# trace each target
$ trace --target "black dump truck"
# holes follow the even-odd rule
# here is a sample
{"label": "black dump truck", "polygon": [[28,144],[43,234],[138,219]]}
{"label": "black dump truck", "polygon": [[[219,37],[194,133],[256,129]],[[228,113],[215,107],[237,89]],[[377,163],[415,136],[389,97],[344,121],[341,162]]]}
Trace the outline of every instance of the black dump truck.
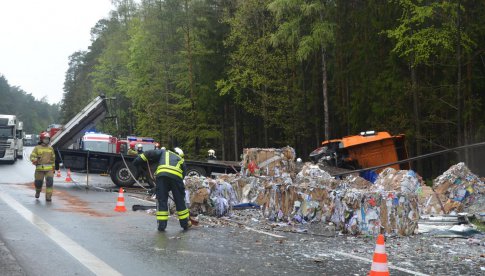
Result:
{"label": "black dump truck", "polygon": [[[51,140],[51,145],[55,149],[57,169],[61,163],[64,167],[76,172],[95,173],[105,173],[109,174],[114,184],[120,187],[129,187],[134,185],[135,181],[131,175],[130,171],[141,179],[147,179],[148,185],[153,186],[151,178],[146,173],[155,171],[157,164],[150,164],[151,170],[145,169],[141,172],[137,172],[132,163],[136,156],[113,153],[91,151],[80,149],[79,142],[84,134],[99,122],[105,118],[108,110],[108,106],[105,97],[101,95],[91,101],[88,105],[66,124],[62,126],[58,132],[54,134]],[[240,172],[240,166],[238,162],[209,160],[211,161],[200,161],[186,160],[187,172],[187,176],[204,176],[208,177],[219,174],[236,173]]]}

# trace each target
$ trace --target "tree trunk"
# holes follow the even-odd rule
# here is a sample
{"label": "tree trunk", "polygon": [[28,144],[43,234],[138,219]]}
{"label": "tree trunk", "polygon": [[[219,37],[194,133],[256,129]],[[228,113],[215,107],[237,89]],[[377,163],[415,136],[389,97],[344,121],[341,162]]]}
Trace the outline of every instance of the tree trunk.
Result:
{"label": "tree trunk", "polygon": [[[461,88],[461,30],[460,14],[461,8],[460,10],[461,0],[458,1],[457,22],[457,43],[456,47],[457,47],[456,53],[457,65],[457,83],[456,87],[457,91],[457,146],[463,145],[463,129],[462,125],[463,119],[462,120],[463,114],[463,98]],[[460,152],[459,157],[460,161],[462,160]],[[465,161],[468,161],[465,155]]]}
{"label": "tree trunk", "polygon": [[234,160],[238,160],[238,138],[237,140],[238,135],[237,118],[237,109],[236,105],[234,105],[233,124],[234,124],[233,129],[234,127]]}
{"label": "tree trunk", "polygon": [[[415,124],[416,142],[416,156],[418,156],[422,154],[422,142],[420,121],[419,106],[419,98],[417,84],[417,80],[416,69],[415,65],[411,65],[411,79],[412,83],[411,86],[413,98],[413,108]],[[422,163],[421,161],[417,161],[417,170],[420,174],[424,173],[422,171]]]}
{"label": "tree trunk", "polygon": [[[192,57],[192,49],[191,44],[192,44],[190,32],[191,32],[190,19],[189,9],[188,4],[188,0],[185,0],[184,5],[186,16],[186,28],[185,32],[186,36],[186,47],[188,55],[187,58],[188,64],[190,92],[191,107],[191,111],[192,131],[196,130],[198,127],[197,121],[196,102],[196,98],[194,84],[193,60]],[[195,144],[194,142],[194,149],[195,155],[199,155],[199,140],[197,134],[197,130],[194,137]]]}
{"label": "tree trunk", "polygon": [[323,96],[324,118],[324,124],[325,140],[329,140],[330,134],[329,118],[328,101],[328,97],[327,76],[326,54],[325,50],[322,45],[321,51],[322,71],[322,92]]}

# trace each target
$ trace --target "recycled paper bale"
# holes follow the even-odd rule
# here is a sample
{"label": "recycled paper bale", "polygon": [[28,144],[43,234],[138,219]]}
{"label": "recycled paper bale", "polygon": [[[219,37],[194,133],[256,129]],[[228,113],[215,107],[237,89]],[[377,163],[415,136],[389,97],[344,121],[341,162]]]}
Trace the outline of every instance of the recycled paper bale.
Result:
{"label": "recycled paper bale", "polygon": [[[189,208],[191,215],[206,214],[210,214],[214,211],[210,201],[210,197],[211,189],[210,191],[211,183],[215,181],[209,178],[201,177],[187,177],[184,179],[186,191],[188,195],[190,204]],[[212,186],[216,184],[214,182],[212,185]]]}
{"label": "recycled paper bale", "polygon": [[293,174],[295,170],[295,158],[296,154],[293,148],[287,147],[279,149],[273,148],[247,148],[243,150],[243,159],[242,164],[246,175],[280,176],[283,173]]}
{"label": "recycled paper bale", "polygon": [[469,212],[473,214],[478,214],[485,211],[485,206],[483,205],[485,193],[485,185],[483,181],[469,170],[463,162],[451,166],[446,172],[445,172],[434,180],[434,189],[438,194],[445,195],[448,200],[444,204],[446,214],[447,214],[453,211],[458,212],[463,212],[461,211]]}
{"label": "recycled paper bale", "polygon": [[360,189],[364,189],[362,190],[369,189],[374,185],[371,182],[359,176],[349,175],[343,179],[343,182],[348,183],[351,188]]}
{"label": "recycled paper bale", "polygon": [[387,192],[372,192],[367,190],[349,189],[339,191],[337,190],[332,193],[333,196],[334,208],[331,220],[343,233],[375,235],[383,232],[389,234],[396,234],[404,236],[410,235],[416,232],[419,216],[419,208],[417,202],[417,196],[411,194],[391,191]]}
{"label": "recycled paper bale", "polygon": [[434,192],[431,187],[427,186],[422,186],[422,192],[418,196],[421,214],[434,215],[441,215],[445,214],[444,208],[444,204],[449,200],[444,194],[439,194]]}
{"label": "recycled paper bale", "polygon": [[376,186],[381,187],[386,191],[399,191],[405,193],[414,194],[418,193],[420,188],[423,184],[422,178],[412,170],[400,170],[398,171],[392,168],[385,168],[379,175],[375,183]]}
{"label": "recycled paper bale", "polygon": [[297,175],[298,178],[302,178],[306,177],[315,178],[332,179],[335,177],[333,177],[327,172],[326,171],[321,169],[318,165],[315,165],[309,162],[306,162],[302,169]]}

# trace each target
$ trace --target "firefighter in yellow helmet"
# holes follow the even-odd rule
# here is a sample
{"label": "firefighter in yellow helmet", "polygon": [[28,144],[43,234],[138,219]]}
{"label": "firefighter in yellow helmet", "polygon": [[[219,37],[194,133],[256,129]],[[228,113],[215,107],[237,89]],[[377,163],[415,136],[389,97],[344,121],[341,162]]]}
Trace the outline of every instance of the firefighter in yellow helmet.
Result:
{"label": "firefighter in yellow helmet", "polygon": [[42,132],[40,135],[40,141],[38,145],[34,147],[34,148],[30,156],[31,163],[36,166],[35,175],[35,181],[34,181],[36,193],[35,194],[35,198],[39,198],[42,189],[44,177],[46,181],[46,188],[45,193],[46,197],[46,201],[50,202],[52,200],[53,188],[53,179],[55,168],[55,154],[53,148],[49,146],[50,140],[50,135],[46,132]]}
{"label": "firefighter in yellow helmet", "polygon": [[185,200],[185,189],[183,181],[186,173],[186,166],[183,159],[184,153],[180,148],[175,148],[174,151],[163,149],[149,150],[139,155],[133,162],[134,166],[138,168],[145,162],[158,162],[158,166],[155,173],[156,177],[156,191],[158,203],[158,209],[156,214],[158,227],[158,231],[165,231],[169,217],[168,204],[168,196],[169,191],[172,191],[180,224],[183,229],[186,230],[192,225],[189,218],[189,210],[186,205]]}

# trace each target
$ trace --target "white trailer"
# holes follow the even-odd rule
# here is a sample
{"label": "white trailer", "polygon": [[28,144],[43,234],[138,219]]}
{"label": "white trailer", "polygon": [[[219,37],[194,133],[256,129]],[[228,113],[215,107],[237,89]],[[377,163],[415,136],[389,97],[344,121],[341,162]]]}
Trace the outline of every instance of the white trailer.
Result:
{"label": "white trailer", "polygon": [[15,115],[4,115],[0,114],[0,161],[9,161],[13,163],[18,159],[23,159],[23,123],[19,121]]}

